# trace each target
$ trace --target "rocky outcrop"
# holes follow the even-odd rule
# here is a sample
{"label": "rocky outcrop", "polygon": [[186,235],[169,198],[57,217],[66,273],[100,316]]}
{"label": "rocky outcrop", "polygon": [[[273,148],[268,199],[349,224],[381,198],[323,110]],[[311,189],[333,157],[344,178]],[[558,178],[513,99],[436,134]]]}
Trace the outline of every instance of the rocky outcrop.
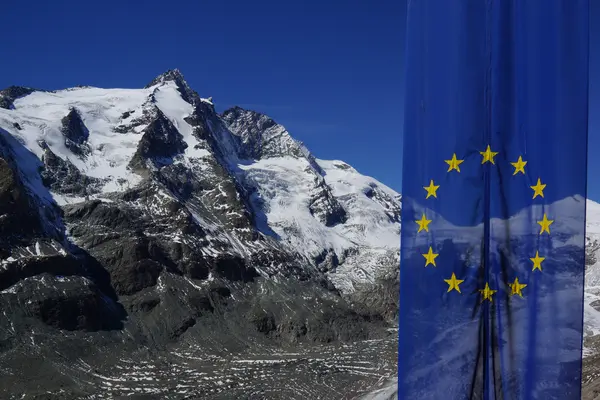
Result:
{"label": "rocky outcrop", "polygon": [[39,255],[24,257],[20,257],[13,261],[3,261],[3,270],[0,270],[0,290],[4,290],[27,278],[49,274],[55,276],[71,276],[81,274],[83,267],[80,261],[69,255],[54,253],[56,254]]}
{"label": "rocky outcrop", "polygon": [[31,88],[16,86],[11,86],[5,89],[0,90],[0,108],[10,109],[14,108],[13,103],[17,98],[28,95],[32,93],[37,90]]}
{"label": "rocky outcrop", "polygon": [[41,233],[42,229],[37,208],[28,196],[18,174],[11,166],[6,158],[0,158],[0,255],[9,253],[11,246],[21,243],[27,242],[31,237]]}
{"label": "rocky outcrop", "polygon": [[391,322],[396,325],[398,318],[399,296],[399,265],[386,271],[382,271],[381,275],[375,279],[374,283],[366,283],[359,286],[356,291],[349,295],[349,299],[352,303],[354,309],[361,310],[381,316],[386,320]]}
{"label": "rocky outcrop", "polygon": [[68,160],[64,160],[59,157],[49,148],[45,142],[41,141],[40,146],[45,150],[42,159],[45,168],[40,173],[44,185],[56,193],[83,197],[94,194],[99,192],[104,180],[87,176],[83,174]]}
{"label": "rocky outcrop", "polygon": [[120,329],[123,317],[109,284],[104,277],[103,272],[84,251],[67,243],[58,206],[47,202],[50,196],[42,184],[42,176],[26,176],[35,159],[28,159],[33,156],[25,150],[20,142],[1,135],[0,145],[0,309],[11,310],[11,314],[4,313],[0,326],[6,326],[8,317],[16,330],[31,324],[41,323],[47,327],[70,330],[91,330]]}
{"label": "rocky outcrop", "polygon": [[345,222],[347,218],[346,211],[332,194],[329,188],[321,177],[317,176],[315,179],[315,185],[312,191],[309,207],[311,214],[321,221],[326,226],[331,227]]}
{"label": "rocky outcrop", "polygon": [[49,327],[67,331],[102,331],[123,329],[122,319],[123,313],[114,303],[110,302],[104,293],[90,280],[84,277],[76,275],[61,276],[61,275],[42,274],[21,280],[8,291],[4,291],[0,300],[1,306],[19,311],[11,318],[14,324],[41,322]]}
{"label": "rocky outcrop", "polygon": [[305,149],[303,145],[292,138],[283,126],[279,125],[271,118],[263,114],[238,107],[234,107],[223,112],[221,116],[228,125],[228,128],[241,139],[241,145],[239,157],[247,159],[257,159],[273,157],[292,156],[298,158],[308,156],[309,152]]}
{"label": "rocky outcrop", "polygon": [[69,112],[61,121],[61,131],[65,138],[65,146],[71,150],[75,154],[79,156],[86,156],[90,151],[89,147],[86,142],[89,136],[89,131],[85,125],[78,110],[75,108],[71,108]]}
{"label": "rocky outcrop", "polygon": [[183,136],[164,115],[161,111],[157,109],[156,116],[142,132],[143,136],[139,142],[137,150],[130,162],[129,167],[137,171],[144,171],[147,167],[147,162],[151,162],[154,167],[159,167],[173,163],[173,158],[182,153],[188,145],[183,140]]}

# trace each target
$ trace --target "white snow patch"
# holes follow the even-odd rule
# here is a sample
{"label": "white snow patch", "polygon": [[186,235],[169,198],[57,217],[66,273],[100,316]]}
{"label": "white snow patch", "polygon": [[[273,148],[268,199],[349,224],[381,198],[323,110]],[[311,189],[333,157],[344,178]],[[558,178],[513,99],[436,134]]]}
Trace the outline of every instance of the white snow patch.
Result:
{"label": "white snow patch", "polygon": [[[8,117],[21,126],[22,130],[14,130],[10,133],[41,159],[44,152],[37,141],[44,140],[55,154],[63,160],[68,160],[87,176],[99,178],[110,178],[103,190],[111,191],[120,189],[119,178],[124,179],[134,186],[141,179],[126,168],[135,151],[142,135],[131,133],[125,134],[114,132],[113,128],[133,117],[121,121],[122,114],[134,110],[137,117],[142,116],[142,108],[151,93],[151,89],[115,89],[83,88],[75,90],[65,90],[54,92],[35,92],[14,102],[15,110],[0,109],[0,120]],[[76,157],[65,145],[64,137],[60,130],[61,126],[61,119],[69,113],[71,107],[75,107],[80,113],[83,121],[89,132],[88,143],[92,152],[85,158]]]}

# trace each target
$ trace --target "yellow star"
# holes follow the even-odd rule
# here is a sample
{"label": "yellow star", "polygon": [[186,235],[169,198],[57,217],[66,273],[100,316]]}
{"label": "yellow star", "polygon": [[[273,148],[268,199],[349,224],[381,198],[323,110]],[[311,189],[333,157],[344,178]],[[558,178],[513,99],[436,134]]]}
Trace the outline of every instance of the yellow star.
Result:
{"label": "yellow star", "polygon": [[523,297],[522,293],[522,289],[526,287],[528,285],[526,284],[521,284],[518,280],[518,278],[515,278],[515,281],[511,284],[509,285],[511,289],[511,296],[514,295],[518,295],[521,297]]}
{"label": "yellow star", "polygon": [[533,199],[535,199],[538,195],[542,197],[543,198],[544,196],[543,191],[546,186],[546,184],[541,184],[541,181],[539,177],[535,186],[530,186],[534,191]]}
{"label": "yellow star", "polygon": [[545,231],[549,234],[550,234],[549,226],[555,221],[553,220],[548,220],[547,217],[546,213],[544,213],[542,221],[537,221],[537,223],[541,226],[540,235]]}
{"label": "yellow star", "polygon": [[447,293],[448,292],[452,291],[453,289],[461,293],[459,286],[460,284],[464,282],[464,280],[460,280],[456,279],[455,273],[452,273],[452,275],[450,279],[444,279],[444,280],[449,286]]}
{"label": "yellow star", "polygon": [[431,264],[435,267],[436,267],[435,260],[436,256],[437,258],[439,254],[433,253],[432,248],[430,245],[428,253],[422,254],[426,261],[425,267],[430,264]]}
{"label": "yellow star", "polygon": [[483,156],[482,163],[483,164],[488,161],[492,163],[493,164],[495,164],[494,159],[494,157],[499,153],[497,152],[492,152],[490,146],[491,145],[488,145],[486,150],[479,153]]}
{"label": "yellow star", "polygon": [[523,161],[521,156],[520,155],[518,159],[515,163],[511,162],[511,165],[516,168],[513,174],[514,175],[515,175],[519,172],[521,172],[523,174],[525,174],[525,172],[524,168],[527,163],[527,161]]}
{"label": "yellow star", "polygon": [[449,166],[447,172],[449,172],[455,169],[455,171],[456,169],[459,173],[460,171],[459,165],[465,161],[463,160],[458,160],[455,153],[454,153],[451,160],[444,160]]}
{"label": "yellow star", "polygon": [[537,269],[540,271],[542,271],[541,263],[546,259],[543,257],[539,257],[539,251],[536,251],[536,255],[534,258],[530,258],[530,259],[534,264],[532,270],[533,271]]}
{"label": "yellow star", "polygon": [[486,300],[489,300],[491,303],[492,301],[492,295],[498,291],[496,290],[491,290],[488,283],[486,283],[485,288],[481,290],[478,290],[482,293],[483,297],[482,302]]}
{"label": "yellow star", "polygon": [[427,232],[428,232],[428,227],[429,223],[433,220],[427,220],[425,216],[425,214],[423,214],[421,219],[416,221],[415,221],[419,226],[419,228],[418,233],[424,230]]}
{"label": "yellow star", "polygon": [[427,194],[426,199],[427,199],[431,196],[437,198],[436,192],[437,190],[440,186],[438,185],[434,185],[434,181],[432,180],[430,180],[430,182],[429,186],[423,187],[427,192]]}

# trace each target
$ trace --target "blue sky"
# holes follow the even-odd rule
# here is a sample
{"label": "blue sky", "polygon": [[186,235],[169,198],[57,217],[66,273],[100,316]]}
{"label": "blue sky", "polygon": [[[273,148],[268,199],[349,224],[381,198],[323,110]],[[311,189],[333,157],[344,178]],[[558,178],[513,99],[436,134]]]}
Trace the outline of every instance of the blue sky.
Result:
{"label": "blue sky", "polygon": [[[14,84],[47,89],[58,89],[78,85],[141,88],[157,75],[170,68],[180,68],[191,86],[203,97],[212,96],[219,110],[235,105],[264,112],[286,127],[296,139],[302,140],[318,158],[345,160],[363,173],[373,176],[397,190],[401,190],[401,151],[403,120],[403,88],[406,0],[350,0],[342,2],[260,0],[158,1],[133,2],[110,0],[101,2],[24,0],[3,3],[0,19],[4,40],[0,48],[0,88]],[[600,170],[600,160],[593,157],[594,149],[600,150],[600,116],[598,112],[600,101],[600,50],[591,54],[592,82],[590,88],[590,173],[589,196],[600,202],[600,182],[593,179]],[[592,47],[600,49],[600,2],[592,2]]]}

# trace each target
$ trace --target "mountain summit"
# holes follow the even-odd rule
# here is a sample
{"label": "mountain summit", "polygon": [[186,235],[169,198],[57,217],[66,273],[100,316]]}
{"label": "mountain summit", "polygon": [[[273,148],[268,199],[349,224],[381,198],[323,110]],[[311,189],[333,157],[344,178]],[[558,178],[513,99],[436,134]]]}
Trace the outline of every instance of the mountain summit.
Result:
{"label": "mountain summit", "polygon": [[145,88],[149,88],[158,84],[168,81],[174,81],[179,87],[187,86],[187,82],[186,82],[184,77],[180,70],[176,68],[176,69],[169,70],[161,74],[151,81]]}
{"label": "mountain summit", "polygon": [[194,105],[198,103],[200,99],[198,95],[195,91],[190,88],[182,73],[177,69],[172,69],[174,70],[169,70],[153,79],[145,88],[148,89],[169,82],[173,82],[177,88],[183,100],[190,104]]}
{"label": "mountain summit", "polygon": [[[399,248],[400,196],[382,183],[361,174],[344,162],[320,160],[269,116],[236,107],[218,115],[211,100],[199,97],[176,68],[159,76],[143,89],[107,89],[79,87],[49,92],[15,86],[0,92],[0,310],[0,369],[9,364],[23,378],[0,377],[0,387],[25,392],[44,386],[50,392],[68,388],[73,396],[94,393],[98,382],[111,382],[107,376],[128,363],[143,365],[149,353],[163,354],[164,367],[158,376],[169,376],[169,365],[180,363],[172,354],[189,354],[188,360],[223,356],[224,352],[247,354],[264,349],[354,341],[385,337],[385,330],[395,315]],[[188,392],[203,398],[224,388],[211,380]],[[342,378],[336,383],[317,385],[318,396],[330,397],[333,385],[348,385]],[[127,394],[126,385],[105,386],[114,395]],[[30,368],[34,356],[44,375]],[[271,387],[273,382],[257,382],[254,387]],[[233,397],[246,395],[242,385]]]}

